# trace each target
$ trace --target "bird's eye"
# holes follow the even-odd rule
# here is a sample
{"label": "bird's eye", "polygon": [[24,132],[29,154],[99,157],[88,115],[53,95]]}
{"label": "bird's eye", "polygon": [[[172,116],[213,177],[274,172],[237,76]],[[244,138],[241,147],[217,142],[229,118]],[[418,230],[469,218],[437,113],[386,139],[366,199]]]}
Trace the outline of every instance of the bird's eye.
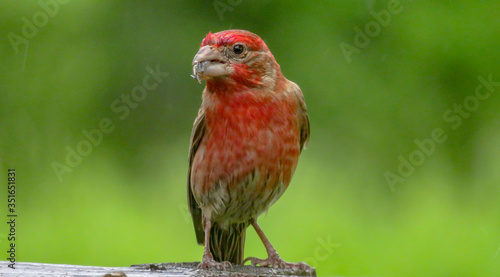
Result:
{"label": "bird's eye", "polygon": [[238,55],[243,53],[245,49],[244,45],[240,44],[237,44],[233,46],[233,52]]}

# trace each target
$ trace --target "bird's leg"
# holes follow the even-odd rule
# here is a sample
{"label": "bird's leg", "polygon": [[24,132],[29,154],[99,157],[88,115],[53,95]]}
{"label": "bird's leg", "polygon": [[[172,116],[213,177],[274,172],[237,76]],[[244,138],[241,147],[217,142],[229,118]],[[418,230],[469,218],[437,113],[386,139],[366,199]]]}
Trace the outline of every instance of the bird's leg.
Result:
{"label": "bird's leg", "polygon": [[205,225],[204,229],[205,233],[205,248],[203,256],[202,261],[198,266],[197,268],[199,269],[212,268],[221,270],[225,270],[227,267],[231,267],[231,263],[227,261],[222,262],[218,262],[214,260],[213,256],[210,251],[210,247],[209,243],[210,239],[210,235],[211,225],[210,216],[206,217],[205,218]]}
{"label": "bird's leg", "polygon": [[306,270],[311,270],[312,268],[304,262],[294,263],[289,263],[284,261],[278,254],[265,235],[262,230],[257,223],[255,219],[252,219],[250,222],[256,231],[258,235],[263,243],[266,249],[268,255],[268,259],[261,259],[254,257],[249,257],[244,260],[243,264],[247,261],[251,261],[251,264],[255,266],[259,265],[265,267],[284,268]]}

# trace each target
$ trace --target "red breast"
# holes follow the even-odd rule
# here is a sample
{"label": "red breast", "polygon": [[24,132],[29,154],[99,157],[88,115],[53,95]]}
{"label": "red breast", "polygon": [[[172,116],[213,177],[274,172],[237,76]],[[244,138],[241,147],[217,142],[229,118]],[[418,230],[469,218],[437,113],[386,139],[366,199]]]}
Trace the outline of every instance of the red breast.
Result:
{"label": "red breast", "polygon": [[249,174],[257,169],[261,172],[269,172],[276,181],[272,182],[267,182],[267,186],[274,186],[280,178],[286,187],[289,183],[297,164],[300,152],[299,143],[299,129],[297,115],[297,106],[293,98],[287,95],[271,92],[249,90],[243,92],[231,94],[222,94],[205,91],[204,96],[204,102],[211,104],[206,107],[205,113],[207,129],[203,140],[200,146],[201,153],[195,157],[194,165],[194,183],[200,184],[204,192],[209,191],[219,180],[230,185],[237,184]]}

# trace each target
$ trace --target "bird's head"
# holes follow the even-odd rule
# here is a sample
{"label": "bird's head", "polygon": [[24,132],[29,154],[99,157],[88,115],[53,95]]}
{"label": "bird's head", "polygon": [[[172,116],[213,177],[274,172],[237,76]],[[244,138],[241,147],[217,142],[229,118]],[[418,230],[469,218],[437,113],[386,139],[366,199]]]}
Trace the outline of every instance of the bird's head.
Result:
{"label": "bird's head", "polygon": [[241,30],[228,30],[212,34],[211,32],[202,40],[201,47],[195,56],[192,63],[193,67],[193,76],[200,84],[202,80],[207,80],[207,86],[211,85],[215,87],[236,89],[241,88],[269,86],[273,87],[275,85],[277,76],[281,74],[279,67],[270,51],[262,39],[257,35],[247,31]]}

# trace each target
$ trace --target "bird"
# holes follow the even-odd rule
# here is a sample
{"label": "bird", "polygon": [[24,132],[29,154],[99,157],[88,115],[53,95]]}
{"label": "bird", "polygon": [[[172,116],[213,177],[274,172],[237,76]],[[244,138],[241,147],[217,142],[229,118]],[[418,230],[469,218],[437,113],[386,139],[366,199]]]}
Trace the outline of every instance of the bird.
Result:
{"label": "bird", "polygon": [[[204,245],[203,259],[197,268],[225,269],[232,264],[241,265],[249,261],[256,266],[310,270],[310,266],[303,262],[295,263],[285,262],[271,244],[257,222],[257,218],[282,196],[289,185],[298,163],[299,156],[308,143],[310,135],[309,119],[303,94],[298,85],[286,79],[269,48],[257,34],[243,30],[226,30],[215,33],[208,32],[192,62],[193,72],[191,76],[199,83],[206,81],[202,96],[202,102],[191,133],[189,153],[189,165],[187,177],[187,200],[198,244]],[[266,248],[268,258],[262,259],[251,257],[244,259],[244,249],[246,230],[251,224]]]}

